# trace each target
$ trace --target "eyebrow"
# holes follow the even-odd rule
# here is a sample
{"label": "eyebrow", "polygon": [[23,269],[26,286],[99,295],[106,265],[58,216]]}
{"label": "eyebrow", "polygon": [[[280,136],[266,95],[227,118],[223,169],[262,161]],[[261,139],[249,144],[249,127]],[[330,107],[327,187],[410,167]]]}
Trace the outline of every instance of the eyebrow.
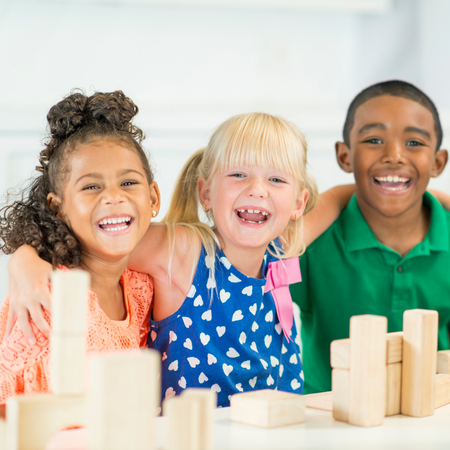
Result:
{"label": "eyebrow", "polygon": [[[98,173],[99,172],[95,172],[93,173],[89,173],[81,176],[81,177],[76,180],[75,184],[79,183],[79,182],[85,178],[94,178],[99,179],[103,178],[102,174]],[[130,173],[134,173],[139,175],[143,177],[142,173],[138,171],[131,169],[126,169],[119,171],[118,174],[120,176],[126,175]]]}
{"label": "eyebrow", "polygon": [[362,127],[358,132],[358,134],[361,134],[372,129],[382,129],[384,130],[388,128],[383,124],[381,123],[370,123],[372,124],[367,124]]}
{"label": "eyebrow", "polygon": [[427,130],[421,128],[410,126],[412,127],[407,127],[405,128],[405,132],[414,132],[422,135],[428,138],[429,139],[431,139],[431,135],[430,134]]}

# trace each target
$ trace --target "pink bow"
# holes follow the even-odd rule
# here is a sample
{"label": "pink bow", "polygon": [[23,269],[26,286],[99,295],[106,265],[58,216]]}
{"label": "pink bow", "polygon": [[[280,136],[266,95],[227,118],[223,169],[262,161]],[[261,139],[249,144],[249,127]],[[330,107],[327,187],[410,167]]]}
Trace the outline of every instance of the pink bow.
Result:
{"label": "pink bow", "polygon": [[269,263],[266,278],[266,283],[264,293],[271,291],[276,307],[278,317],[285,336],[288,341],[291,340],[290,333],[293,323],[293,304],[288,285],[302,281],[298,257],[294,257],[288,259],[275,261]]}

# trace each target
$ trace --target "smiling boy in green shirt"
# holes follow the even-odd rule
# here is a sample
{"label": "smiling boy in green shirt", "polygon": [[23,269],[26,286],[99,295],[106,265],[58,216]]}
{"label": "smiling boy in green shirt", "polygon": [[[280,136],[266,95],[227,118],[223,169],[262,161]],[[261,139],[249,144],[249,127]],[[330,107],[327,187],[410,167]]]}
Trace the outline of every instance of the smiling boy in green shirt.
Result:
{"label": "smiling boy in green shirt", "polygon": [[300,260],[303,281],[291,287],[292,297],[301,310],[305,394],[331,390],[330,344],[332,340],[349,337],[349,317],[359,314],[374,314],[387,316],[389,332],[402,330],[403,311],[415,308],[434,309],[439,312],[439,349],[449,349],[450,305],[450,216],[426,190],[430,177],[436,177],[443,171],[448,159],[447,151],[441,150],[442,130],[437,110],[431,100],[413,85],[400,81],[389,81],[366,88],[355,98],[349,108],[344,128],[344,141],[336,144],[337,161],[344,171],[354,173],[357,192],[336,222],[308,248]]}

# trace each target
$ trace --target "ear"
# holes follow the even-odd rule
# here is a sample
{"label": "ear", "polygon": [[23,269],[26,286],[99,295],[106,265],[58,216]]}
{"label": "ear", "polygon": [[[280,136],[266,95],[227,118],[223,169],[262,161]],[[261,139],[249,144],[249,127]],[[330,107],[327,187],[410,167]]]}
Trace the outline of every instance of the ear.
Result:
{"label": "ear", "polygon": [[150,196],[152,213],[152,217],[156,217],[159,212],[161,204],[161,201],[159,188],[158,184],[154,181],[149,185],[150,191]]}
{"label": "ear", "polygon": [[448,154],[447,150],[439,150],[435,153],[434,160],[431,172],[431,177],[436,177],[440,175],[444,169],[447,163],[448,159]]}
{"label": "ear", "polygon": [[60,198],[54,193],[49,193],[47,196],[47,202],[50,209],[55,212],[57,217],[62,220],[62,202]]}
{"label": "ear", "polygon": [[337,161],[341,169],[348,173],[352,173],[353,172],[351,159],[350,156],[350,151],[347,145],[343,142],[336,142],[335,146],[336,154]]}
{"label": "ear", "polygon": [[199,177],[197,184],[198,194],[200,202],[204,209],[204,210],[208,210],[212,209],[210,194],[210,186],[208,185],[203,177]]}
{"label": "ear", "polygon": [[303,189],[305,190],[301,191],[296,200],[294,209],[292,212],[290,219],[293,221],[295,221],[300,218],[303,214],[306,207],[309,196],[309,192],[307,189]]}

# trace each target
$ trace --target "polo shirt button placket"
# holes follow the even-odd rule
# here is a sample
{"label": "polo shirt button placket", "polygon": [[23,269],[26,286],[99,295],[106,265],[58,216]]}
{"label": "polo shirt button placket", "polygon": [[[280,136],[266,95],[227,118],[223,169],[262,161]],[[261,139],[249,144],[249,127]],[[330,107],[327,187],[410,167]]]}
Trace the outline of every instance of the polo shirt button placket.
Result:
{"label": "polo shirt button placket", "polygon": [[397,273],[402,273],[403,271],[403,267],[402,266],[398,266],[397,271],[399,272]]}

